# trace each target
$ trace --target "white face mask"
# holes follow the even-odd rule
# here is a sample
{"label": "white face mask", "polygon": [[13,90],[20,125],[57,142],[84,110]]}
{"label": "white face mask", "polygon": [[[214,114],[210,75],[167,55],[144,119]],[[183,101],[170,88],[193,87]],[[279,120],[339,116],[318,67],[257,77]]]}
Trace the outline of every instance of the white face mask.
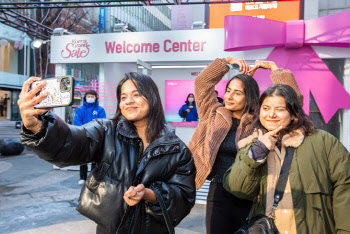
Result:
{"label": "white face mask", "polygon": [[192,103],[194,100],[194,98],[188,98],[188,102]]}
{"label": "white face mask", "polygon": [[86,98],[86,102],[89,103],[94,103],[96,100],[96,98]]}

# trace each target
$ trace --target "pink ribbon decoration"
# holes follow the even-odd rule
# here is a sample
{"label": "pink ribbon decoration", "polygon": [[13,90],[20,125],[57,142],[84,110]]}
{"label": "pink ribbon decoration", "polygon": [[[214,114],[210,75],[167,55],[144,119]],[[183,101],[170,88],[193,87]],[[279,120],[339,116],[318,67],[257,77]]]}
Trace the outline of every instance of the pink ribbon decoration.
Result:
{"label": "pink ribbon decoration", "polygon": [[[293,73],[304,97],[304,111],[309,115],[309,108],[310,90],[314,98],[324,120],[328,123],[337,110],[343,108],[350,108],[350,95],[313,49],[310,45],[319,46],[346,47],[350,47],[350,10],[340,13],[306,21],[300,20],[296,21],[282,22],[245,16],[225,16],[225,40],[224,51],[236,51],[247,50],[271,47],[275,47],[266,60],[275,62],[279,67],[291,70]],[[259,84],[260,90],[264,90],[272,84],[269,78],[270,71],[260,69],[253,75]]]}

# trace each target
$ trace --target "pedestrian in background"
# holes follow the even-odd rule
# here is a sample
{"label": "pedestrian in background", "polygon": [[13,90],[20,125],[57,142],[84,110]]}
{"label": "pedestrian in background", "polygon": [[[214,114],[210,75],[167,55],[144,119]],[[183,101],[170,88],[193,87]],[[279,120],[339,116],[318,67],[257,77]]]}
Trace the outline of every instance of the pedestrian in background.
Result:
{"label": "pedestrian in background", "polygon": [[4,101],[3,96],[0,96],[0,116],[3,117],[4,116],[3,113],[3,99]]}
{"label": "pedestrian in background", "polygon": [[[74,125],[79,126],[81,126],[97,118],[106,118],[106,114],[104,108],[100,106],[99,105],[97,96],[97,92],[94,90],[87,90],[83,99],[83,105],[79,107],[75,110]],[[86,164],[80,166],[80,179],[78,183],[79,185],[83,185],[87,179],[88,167]],[[91,172],[94,168],[96,163],[92,163],[91,166]]]}
{"label": "pedestrian in background", "polygon": [[[269,69],[272,71],[271,76],[272,83],[284,83],[298,87],[295,81],[293,74],[289,71],[278,68],[274,62],[264,61],[256,61],[255,65],[253,69],[242,59],[228,58],[224,59],[216,59],[209,65],[196,77],[194,86],[199,118],[199,124],[194,133],[188,146],[193,154],[197,171],[196,178],[196,186],[198,190],[204,183],[207,178],[211,182],[207,199],[206,214],[206,234],[219,233],[233,233],[242,225],[249,213],[252,202],[237,197],[226,191],[223,187],[223,175],[235,160],[237,152],[237,141],[251,134],[252,121],[258,110],[259,92],[259,87],[255,80],[246,73],[253,75],[257,68]],[[224,76],[229,70],[228,64],[234,64],[239,66],[239,70],[243,73],[235,76],[228,81],[224,97],[224,102],[225,106],[219,103],[215,91],[215,86]]]}
{"label": "pedestrian in background", "polygon": [[7,116],[7,112],[8,102],[10,99],[7,93],[5,93],[5,95],[3,99],[3,106],[4,116],[6,117]]}
{"label": "pedestrian in background", "polygon": [[[187,97],[184,105],[180,108],[179,113],[180,117],[184,118],[187,122],[196,121],[198,121],[198,115],[195,101],[194,94],[190,93]],[[187,117],[182,117],[185,116]]]}
{"label": "pedestrian in background", "polygon": [[[316,130],[312,119],[304,113],[294,90],[290,86],[280,84],[269,87],[262,95],[259,102],[260,113],[257,119],[256,130],[252,135],[238,142],[240,150],[233,166],[225,173],[224,186],[228,191],[238,197],[254,201],[250,218],[259,215],[272,216],[279,233],[350,233],[350,154],[342,144],[332,135],[322,130]],[[286,157],[292,157],[291,165],[285,189],[281,188],[283,196],[274,209],[273,205],[276,201],[275,191],[277,182],[280,176],[281,169]],[[293,155],[287,155],[288,147],[295,148]]]}
{"label": "pedestrian in background", "polygon": [[136,73],[126,73],[124,78],[120,81],[117,87],[117,111],[112,120],[102,119],[95,119],[87,124],[80,126],[69,125],[46,109],[34,109],[34,105],[41,101],[47,95],[46,91],[42,94],[35,96],[45,84],[44,81],[29,92],[29,88],[32,82],[40,78],[32,78],[24,82],[18,103],[21,113],[23,124],[20,136],[23,144],[33,151],[41,158],[60,167],[85,164],[92,162],[96,162],[96,167],[90,174],[82,189],[77,210],[84,215],[97,223],[97,233],[129,233],[133,234],[174,233],[174,228],[188,214],[195,204],[196,190],[194,181],[196,172],[191,152],[181,140],[167,127],[163,109],[157,86],[149,76]]}

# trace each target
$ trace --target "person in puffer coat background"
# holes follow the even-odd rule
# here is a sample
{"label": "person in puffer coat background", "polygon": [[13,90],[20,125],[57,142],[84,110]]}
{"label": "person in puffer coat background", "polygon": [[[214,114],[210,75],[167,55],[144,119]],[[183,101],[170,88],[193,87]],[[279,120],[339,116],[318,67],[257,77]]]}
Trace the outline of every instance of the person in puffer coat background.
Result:
{"label": "person in puffer coat background", "polygon": [[[106,114],[104,108],[100,106],[99,105],[97,96],[97,92],[94,90],[87,90],[83,99],[83,105],[77,108],[75,112],[74,123],[74,125],[79,126],[83,125],[97,118],[106,118]],[[79,185],[83,185],[85,182],[87,178],[88,167],[86,164],[80,166],[80,179],[78,183]],[[92,163],[91,166],[91,172],[94,168],[96,163]]]}
{"label": "person in puffer coat background", "polygon": [[82,126],[69,125],[46,109],[34,109],[34,106],[48,94],[34,95],[45,85],[45,81],[29,91],[32,82],[39,79],[33,77],[24,82],[18,103],[23,121],[20,137],[23,144],[33,151],[41,158],[60,167],[96,162],[96,166],[89,176],[82,189],[77,210],[82,214],[97,223],[96,233],[110,233],[151,234],[174,233],[174,226],[178,225],[190,212],[194,205],[196,196],[195,181],[196,170],[191,152],[166,124],[164,113],[157,86],[149,76],[136,73],[126,73],[124,78],[119,82],[117,89],[117,109],[116,114],[111,120],[103,119],[96,119]]}

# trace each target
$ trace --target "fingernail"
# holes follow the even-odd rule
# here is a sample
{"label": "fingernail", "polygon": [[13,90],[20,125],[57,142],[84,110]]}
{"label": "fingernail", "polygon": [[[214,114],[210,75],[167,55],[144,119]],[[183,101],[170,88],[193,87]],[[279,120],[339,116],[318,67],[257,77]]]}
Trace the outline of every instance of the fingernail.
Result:
{"label": "fingernail", "polygon": [[132,199],[132,197],[130,196],[128,196],[128,199]]}

